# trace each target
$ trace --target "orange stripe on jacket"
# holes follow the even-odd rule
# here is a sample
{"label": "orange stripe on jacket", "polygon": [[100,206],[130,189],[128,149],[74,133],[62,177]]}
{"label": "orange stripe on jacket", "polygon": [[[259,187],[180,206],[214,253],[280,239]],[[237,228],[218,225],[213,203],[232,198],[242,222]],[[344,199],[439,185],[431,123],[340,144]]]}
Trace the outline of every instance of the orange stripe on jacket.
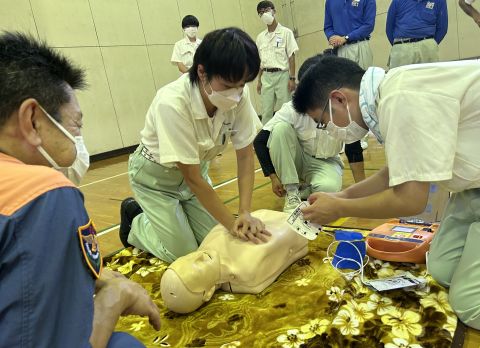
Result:
{"label": "orange stripe on jacket", "polygon": [[76,186],[61,173],[49,167],[37,165],[28,165],[13,157],[0,153],[0,215],[10,216],[27,204],[41,195],[51,190],[62,187],[74,187]]}

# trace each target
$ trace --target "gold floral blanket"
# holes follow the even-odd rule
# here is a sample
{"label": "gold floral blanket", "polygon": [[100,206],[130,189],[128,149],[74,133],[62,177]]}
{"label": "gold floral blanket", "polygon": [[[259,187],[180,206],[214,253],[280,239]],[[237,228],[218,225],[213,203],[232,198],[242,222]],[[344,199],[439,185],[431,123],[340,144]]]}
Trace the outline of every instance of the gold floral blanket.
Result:
{"label": "gold floral blanket", "polygon": [[[168,311],[163,304],[160,293],[160,280],[167,264],[146,253],[137,253],[131,249],[126,249],[107,259],[107,267],[120,272],[131,279],[142,284],[149,292],[162,312],[162,328],[159,333],[150,327],[147,319],[134,316],[121,318],[116,329],[134,335],[148,347],[220,347],[224,348],[249,347],[283,347],[288,348],[311,347],[337,347],[436,348],[450,347],[456,325],[456,318],[447,301],[447,292],[428,275],[428,286],[422,289],[407,290],[396,290],[378,293],[364,286],[358,278],[348,281],[333,269],[330,264],[323,261],[331,238],[323,236],[309,244],[309,254],[292,265],[269,287],[258,295],[234,294],[218,291],[209,303],[190,315],[181,315]],[[425,275],[425,267],[371,260],[365,268],[365,277],[371,279],[390,276],[408,271],[415,275]]]}

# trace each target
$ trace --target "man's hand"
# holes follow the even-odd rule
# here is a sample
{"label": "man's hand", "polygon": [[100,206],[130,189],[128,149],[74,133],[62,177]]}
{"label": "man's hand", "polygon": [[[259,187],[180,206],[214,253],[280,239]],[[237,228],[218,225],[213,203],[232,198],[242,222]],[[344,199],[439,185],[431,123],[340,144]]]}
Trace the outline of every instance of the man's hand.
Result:
{"label": "man's hand", "polygon": [[345,37],[337,35],[332,35],[329,40],[329,44],[333,46],[334,47],[339,47],[345,44],[346,42],[346,41]]}
{"label": "man's hand", "polygon": [[283,185],[280,180],[276,174],[271,174],[270,176],[272,187],[272,189],[273,193],[279,197],[281,197],[285,196],[286,192]]}
{"label": "man's hand", "polygon": [[264,223],[260,220],[252,216],[247,212],[242,212],[235,221],[232,229],[231,233],[241,239],[246,241],[250,241],[256,244],[259,244],[263,242],[267,242],[268,240],[267,236],[271,236],[271,233],[266,230]]}
{"label": "man's hand", "polygon": [[[347,199],[348,197],[345,191],[338,191],[340,192],[335,192],[323,193],[327,195],[328,195],[332,197],[339,198]],[[316,193],[311,194],[308,198],[309,203],[312,204],[315,202],[318,196],[315,194],[318,192],[314,192]],[[319,193],[321,193],[320,191]]]}
{"label": "man's hand", "polygon": [[101,289],[106,285],[107,285],[109,281],[113,279],[118,278],[126,279],[126,277],[121,274],[121,273],[104,268],[101,273],[100,277],[96,280],[95,287],[95,291],[97,292]]}
{"label": "man's hand", "polygon": [[340,212],[340,207],[339,202],[341,198],[337,197],[342,193],[335,193],[331,194],[327,193],[317,192],[309,196],[308,200],[311,205],[307,207],[302,209],[303,217],[306,220],[323,225],[330,223],[336,220],[341,217]]}
{"label": "man's hand", "polygon": [[114,286],[119,286],[123,291],[127,298],[127,302],[122,315],[132,315],[147,316],[151,325],[158,331],[160,328],[160,315],[158,307],[154,304],[147,291],[139,284],[128,279],[117,278],[111,281]]}
{"label": "man's hand", "polygon": [[260,80],[258,80],[257,86],[256,90],[257,88],[257,93],[260,94],[261,94],[262,84]]}
{"label": "man's hand", "polygon": [[295,91],[296,87],[296,81],[294,80],[289,80],[288,83],[288,90],[290,93],[294,91]]}
{"label": "man's hand", "polygon": [[160,330],[160,314],[156,305],[154,304],[146,290],[138,284],[122,276],[118,276],[118,273],[107,271],[101,278],[102,283],[97,289],[96,295],[94,298],[94,313],[92,329],[89,342],[93,348],[106,347],[120,315],[134,315],[147,316],[151,325],[157,330]]}

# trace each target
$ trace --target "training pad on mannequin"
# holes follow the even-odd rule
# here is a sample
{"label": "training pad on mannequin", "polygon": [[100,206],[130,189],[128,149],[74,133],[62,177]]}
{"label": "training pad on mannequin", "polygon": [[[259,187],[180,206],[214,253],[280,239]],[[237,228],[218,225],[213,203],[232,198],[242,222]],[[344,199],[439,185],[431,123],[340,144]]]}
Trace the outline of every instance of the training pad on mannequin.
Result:
{"label": "training pad on mannequin", "polygon": [[200,245],[199,250],[216,250],[221,258],[222,270],[222,289],[236,293],[258,293],[274,282],[277,277],[290,265],[308,253],[308,241],[293,231],[286,221],[288,214],[282,212],[267,210],[259,210],[252,213],[252,216],[256,217],[263,221],[267,229],[272,235],[267,243],[255,244],[251,242],[247,242],[231,235],[222,225],[215,226]]}

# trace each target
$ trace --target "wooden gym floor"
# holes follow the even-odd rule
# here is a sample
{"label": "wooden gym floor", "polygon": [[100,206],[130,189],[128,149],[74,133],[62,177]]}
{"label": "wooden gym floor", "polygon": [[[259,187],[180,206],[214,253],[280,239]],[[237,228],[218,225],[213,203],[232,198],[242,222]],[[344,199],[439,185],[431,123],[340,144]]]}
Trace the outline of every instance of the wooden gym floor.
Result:
{"label": "wooden gym floor", "polygon": [[[132,195],[128,180],[127,169],[128,154],[92,163],[90,168],[80,187],[85,197],[85,203],[89,214],[97,227],[100,245],[103,255],[109,255],[123,248],[118,236],[118,231],[120,220],[120,205],[122,200]],[[234,149],[230,146],[222,156],[217,156],[210,164],[210,175],[215,189],[219,196],[233,213],[237,212],[239,202],[236,175],[236,162]],[[283,199],[276,197],[271,190],[270,180],[264,177],[257,160],[252,206],[252,210],[262,209],[283,210]],[[385,165],[385,159],[383,149],[374,138],[369,138],[369,148],[364,152],[365,170],[367,177],[373,174]],[[381,224],[384,220],[345,218],[338,221],[342,226],[372,228]],[[469,348],[480,348],[480,331],[468,330],[464,347]],[[346,166],[343,177],[343,188],[351,185],[354,181],[345,156],[342,155]]]}

